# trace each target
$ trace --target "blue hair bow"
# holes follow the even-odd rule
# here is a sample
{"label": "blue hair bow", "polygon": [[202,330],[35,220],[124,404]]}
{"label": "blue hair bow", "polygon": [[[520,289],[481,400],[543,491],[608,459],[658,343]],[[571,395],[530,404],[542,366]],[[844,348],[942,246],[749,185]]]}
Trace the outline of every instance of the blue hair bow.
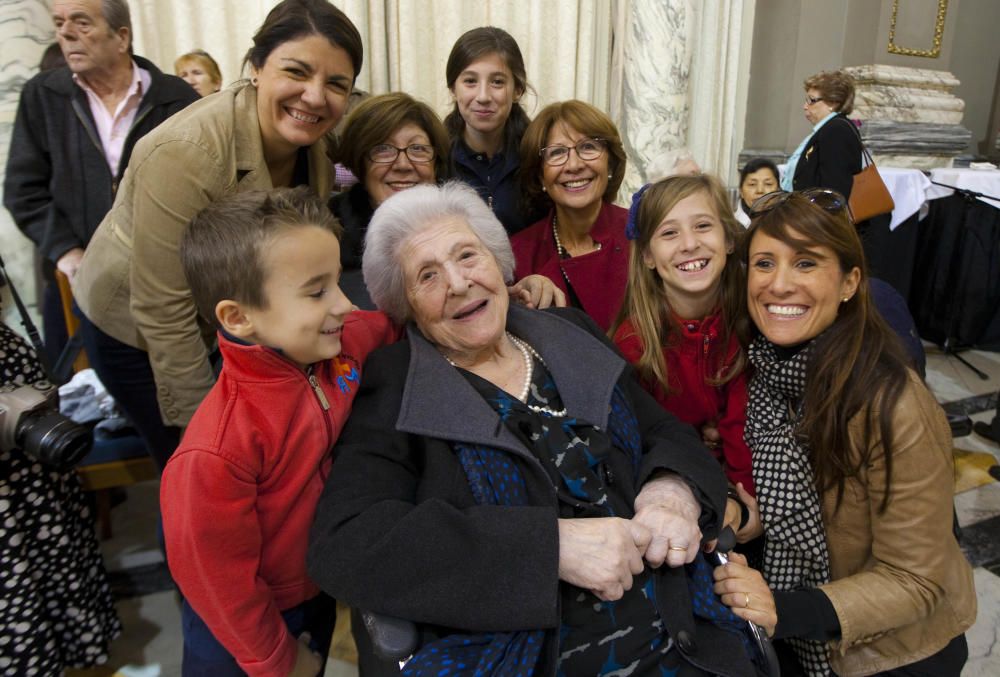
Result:
{"label": "blue hair bow", "polygon": [[632,195],[632,203],[629,210],[625,233],[628,240],[636,241],[639,237],[639,231],[637,223],[637,216],[643,194],[649,188],[651,184],[647,183]]}

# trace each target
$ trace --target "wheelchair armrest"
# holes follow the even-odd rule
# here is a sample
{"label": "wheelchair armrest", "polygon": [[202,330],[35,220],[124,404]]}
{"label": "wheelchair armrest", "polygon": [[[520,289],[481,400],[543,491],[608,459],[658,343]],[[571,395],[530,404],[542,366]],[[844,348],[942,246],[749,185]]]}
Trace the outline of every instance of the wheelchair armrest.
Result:
{"label": "wheelchair armrest", "polygon": [[401,661],[405,660],[411,656],[417,648],[418,636],[415,624],[410,621],[368,611],[359,611],[371,639],[374,652],[381,658],[386,660]]}

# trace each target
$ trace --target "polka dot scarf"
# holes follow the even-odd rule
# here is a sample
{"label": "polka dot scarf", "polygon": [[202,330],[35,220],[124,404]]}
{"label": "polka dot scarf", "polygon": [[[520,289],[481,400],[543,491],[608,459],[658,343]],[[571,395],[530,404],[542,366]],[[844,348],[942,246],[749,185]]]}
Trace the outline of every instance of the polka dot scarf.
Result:
{"label": "polka dot scarf", "polygon": [[[749,359],[757,370],[750,385],[745,438],[752,451],[752,469],[766,540],[763,572],[772,590],[791,590],[816,587],[830,580],[829,559],[819,501],[806,443],[795,435],[795,430],[801,411],[801,399],[804,392],[806,368],[813,346],[808,345],[789,359],[780,360],[772,343],[759,336],[749,347]],[[795,638],[787,640],[810,677],[831,675],[826,643]]]}

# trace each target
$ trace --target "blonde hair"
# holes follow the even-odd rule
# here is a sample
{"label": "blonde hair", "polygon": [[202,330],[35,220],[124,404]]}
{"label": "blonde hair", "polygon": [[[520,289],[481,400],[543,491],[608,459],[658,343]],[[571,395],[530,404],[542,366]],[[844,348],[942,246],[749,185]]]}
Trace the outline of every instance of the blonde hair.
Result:
{"label": "blonde hair", "polygon": [[187,62],[191,62],[201,66],[214,83],[221,89],[222,83],[222,77],[220,69],[216,61],[205,51],[200,49],[196,49],[182,55],[177,58],[174,63],[175,75],[180,72],[183,64]]}
{"label": "blonde hair", "polygon": [[[642,380],[648,383],[658,383],[667,394],[671,391],[663,350],[671,339],[679,335],[679,328],[671,315],[669,302],[658,272],[645,264],[643,257],[660,223],[679,202],[698,193],[704,194],[723,226],[727,245],[734,251],[745,231],[734,218],[725,189],[720,181],[712,175],[674,175],[649,185],[642,197],[636,216],[637,239],[631,242],[627,290],[623,304],[609,334],[612,338],[626,320],[630,321],[634,334],[642,343],[642,353],[635,366]],[[727,346],[733,336],[744,338],[747,334],[748,321],[744,309],[744,277],[739,257],[729,254],[722,272],[719,293],[723,326],[720,336],[723,346]],[[741,347],[729,365],[725,363],[729,356],[724,353],[719,364],[711,366],[706,382],[717,385],[728,382],[744,369],[745,355]]]}

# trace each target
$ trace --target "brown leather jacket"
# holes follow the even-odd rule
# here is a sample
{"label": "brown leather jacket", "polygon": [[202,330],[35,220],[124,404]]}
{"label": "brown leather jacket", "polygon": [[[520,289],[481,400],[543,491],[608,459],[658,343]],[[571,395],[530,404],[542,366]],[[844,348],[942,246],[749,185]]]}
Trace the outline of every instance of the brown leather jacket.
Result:
{"label": "brown leather jacket", "polygon": [[[952,533],[954,474],[950,428],[938,403],[913,373],[896,407],[894,419],[894,448],[890,502],[884,514],[877,512],[883,496],[885,466],[878,453],[860,477],[848,482],[840,507],[836,508],[836,491],[825,492],[822,499],[833,582],[820,587],[833,603],[841,625],[842,639],[832,644],[832,666],[839,676],[868,675],[911,663],[934,654],[973,624],[977,612],[972,570]],[[852,422],[852,432],[860,438],[862,423],[859,417]]]}
{"label": "brown leather jacket", "polygon": [[[190,219],[211,202],[228,194],[273,188],[263,154],[256,104],[256,89],[248,84],[233,86],[193,104],[161,125],[137,143],[113,206],[92,238],[73,286],[76,299],[86,316],[106,333],[127,344],[148,351],[157,386],[157,395],[164,423],[185,426],[215,381],[208,357],[215,340],[215,329],[199,318],[178,257],[180,239]],[[333,178],[325,138],[309,147],[309,185],[324,199],[330,192]]]}

